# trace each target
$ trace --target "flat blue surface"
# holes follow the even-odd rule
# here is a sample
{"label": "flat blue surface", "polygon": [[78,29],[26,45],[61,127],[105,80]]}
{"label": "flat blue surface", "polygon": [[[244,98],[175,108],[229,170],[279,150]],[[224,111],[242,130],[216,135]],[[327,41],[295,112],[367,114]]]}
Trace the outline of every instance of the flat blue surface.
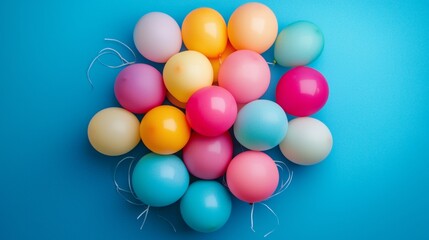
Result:
{"label": "flat blue surface", "polygon": [[[189,229],[180,218],[178,205],[151,211],[143,231],[139,230],[141,221],[135,219],[143,209],[128,204],[115,192],[112,177],[115,165],[122,157],[106,157],[94,151],[88,143],[86,129],[90,119],[98,110],[111,106],[118,106],[113,93],[113,82],[119,70],[106,69],[98,63],[91,72],[95,86],[92,90],[86,79],[86,70],[91,60],[101,48],[109,46],[120,47],[103,41],[104,37],[117,38],[132,46],[132,32],[134,25],[143,14],[152,11],[160,11],[168,13],[181,23],[188,12],[197,7],[206,6],[216,8],[227,20],[235,8],[245,1],[109,1],[57,1],[44,0],[40,1],[1,1],[0,6],[0,101],[1,115],[0,120],[1,152],[0,239],[233,239],[259,239],[275,225],[275,219],[259,204],[255,211],[255,234],[250,229],[250,206],[234,199],[232,216],[222,229],[212,234],[200,234]],[[334,147],[329,158],[319,165],[304,167],[289,164],[295,172],[295,177],[289,189],[266,203],[278,214],[280,225],[269,239],[429,239],[429,143],[428,139],[429,95],[429,27],[429,1],[369,1],[311,0],[279,1],[264,1],[276,14],[281,28],[297,20],[310,20],[319,25],[325,35],[326,45],[321,57],[311,65],[326,75],[331,91],[327,105],[315,117],[329,125],[334,137]],[[272,98],[276,81],[287,69],[275,65],[272,69],[272,85],[264,98]],[[171,219],[177,229],[177,234],[158,215]],[[131,155],[140,156],[145,152],[141,143]],[[272,49],[263,56],[269,61],[273,58]],[[279,149],[269,152],[279,160]]]}

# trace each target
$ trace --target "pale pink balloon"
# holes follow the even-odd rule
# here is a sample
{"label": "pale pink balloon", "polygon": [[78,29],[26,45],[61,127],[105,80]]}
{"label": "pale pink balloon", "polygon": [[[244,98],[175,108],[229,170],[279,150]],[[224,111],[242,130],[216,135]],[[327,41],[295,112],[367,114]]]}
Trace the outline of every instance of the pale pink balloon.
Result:
{"label": "pale pink balloon", "polygon": [[232,194],[244,202],[253,203],[260,202],[269,198],[275,191],[278,185],[279,177],[279,173],[276,165],[272,158],[263,152],[253,151],[247,151],[239,154],[232,159],[227,169],[226,177],[228,186]]}
{"label": "pale pink balloon", "polygon": [[172,17],[162,12],[150,12],[143,16],[137,23],[134,29],[134,42],[139,52],[146,58],[154,62],[161,63],[165,63],[172,56],[180,51],[182,44],[182,39],[180,27]]}
{"label": "pale pink balloon", "polygon": [[253,51],[247,50],[238,50],[227,57],[220,67],[218,77],[218,82],[220,86],[228,90],[234,97],[237,103],[247,103],[261,97],[267,91],[270,81],[270,70],[268,65],[264,58],[259,54]]}
{"label": "pale pink balloon", "polygon": [[183,160],[189,172],[196,177],[209,180],[218,178],[225,174],[227,168],[232,158],[233,152],[233,143],[230,134],[227,132],[221,135],[214,137],[207,137],[194,132],[193,132],[189,141],[183,150]]}

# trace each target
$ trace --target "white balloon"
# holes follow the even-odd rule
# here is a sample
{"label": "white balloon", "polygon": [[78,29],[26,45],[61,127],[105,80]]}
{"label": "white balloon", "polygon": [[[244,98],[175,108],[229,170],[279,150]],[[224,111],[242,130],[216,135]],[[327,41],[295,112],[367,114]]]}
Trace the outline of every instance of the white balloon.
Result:
{"label": "white balloon", "polygon": [[145,15],[139,20],[134,29],[134,42],[139,52],[146,58],[154,62],[161,63],[165,63],[172,56],[180,51],[182,44],[182,39],[180,27],[172,17],[164,13],[158,12],[150,12]]}
{"label": "white balloon", "polygon": [[289,123],[289,127],[286,135],[282,142],[279,145],[282,154],[289,160],[300,165],[312,165],[318,163],[326,158],[329,154],[332,148],[333,142],[332,134],[327,126],[319,120],[309,117],[301,117],[293,119]]}

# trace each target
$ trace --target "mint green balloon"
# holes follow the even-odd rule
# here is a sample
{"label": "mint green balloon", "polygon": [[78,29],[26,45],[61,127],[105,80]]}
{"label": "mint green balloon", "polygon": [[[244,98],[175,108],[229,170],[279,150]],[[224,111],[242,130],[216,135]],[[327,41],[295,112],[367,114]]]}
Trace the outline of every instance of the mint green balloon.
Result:
{"label": "mint green balloon", "polygon": [[161,207],[169,205],[179,200],[187,190],[189,183],[189,175],[185,165],[181,159],[174,155],[161,155],[153,153],[149,153],[142,157],[137,163],[133,171],[132,180],[132,186],[135,193],[140,201],[147,205],[157,207]]}
{"label": "mint green balloon", "polygon": [[215,181],[210,181],[200,180],[191,184],[181,200],[180,207],[181,216],[188,226],[197,231],[206,233],[215,231],[221,228],[228,220],[230,216],[232,208],[231,198],[229,192],[219,183]]}
{"label": "mint green balloon", "polygon": [[285,27],[279,34],[275,42],[274,53],[275,60],[279,65],[287,67],[302,66],[309,64],[317,58],[322,52],[324,45],[324,37],[318,26],[313,23],[306,21],[297,21]]}

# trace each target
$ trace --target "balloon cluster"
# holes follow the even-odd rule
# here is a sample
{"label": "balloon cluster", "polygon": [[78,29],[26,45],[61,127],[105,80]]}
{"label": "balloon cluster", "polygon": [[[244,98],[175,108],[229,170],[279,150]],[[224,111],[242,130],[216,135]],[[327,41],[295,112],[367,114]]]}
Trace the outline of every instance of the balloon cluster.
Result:
{"label": "balloon cluster", "polygon": [[[165,64],[162,73],[150,65],[137,63],[126,67],[117,76],[113,91],[122,108],[114,107],[101,110],[91,120],[88,127],[89,141],[96,150],[106,155],[117,156],[129,152],[141,141],[151,151],[138,161],[133,171],[131,181],[133,190],[140,201],[149,206],[163,207],[180,200],[180,208],[183,219],[192,229],[202,232],[212,232],[223,226],[231,214],[231,199],[229,193],[247,203],[261,202],[273,195],[279,184],[279,171],[274,160],[264,152],[277,146],[288,160],[301,165],[312,165],[326,158],[332,147],[332,136],[328,128],[321,122],[309,116],[320,110],[327,101],[329,90],[324,76],[314,69],[305,66],[319,56],[324,46],[323,36],[318,26],[306,21],[296,22],[286,27],[278,34],[278,24],[274,12],[262,3],[247,3],[237,8],[232,14],[227,25],[221,14],[210,8],[198,8],[188,14],[180,28],[174,19],[165,13],[153,12],[143,15],[134,28],[134,43],[139,52],[150,61]],[[269,65],[261,55],[274,45],[275,64],[292,68],[281,77],[277,85],[275,101],[260,99],[269,87],[271,75]],[[248,149],[233,157],[233,143],[230,128],[239,144]],[[228,190],[215,179],[226,176]],[[200,179],[190,184],[189,173]],[[134,114],[145,114],[140,122]],[[286,113],[297,117],[289,122]],[[182,40],[187,50],[181,52]],[[166,97],[172,105],[163,104]]]}

